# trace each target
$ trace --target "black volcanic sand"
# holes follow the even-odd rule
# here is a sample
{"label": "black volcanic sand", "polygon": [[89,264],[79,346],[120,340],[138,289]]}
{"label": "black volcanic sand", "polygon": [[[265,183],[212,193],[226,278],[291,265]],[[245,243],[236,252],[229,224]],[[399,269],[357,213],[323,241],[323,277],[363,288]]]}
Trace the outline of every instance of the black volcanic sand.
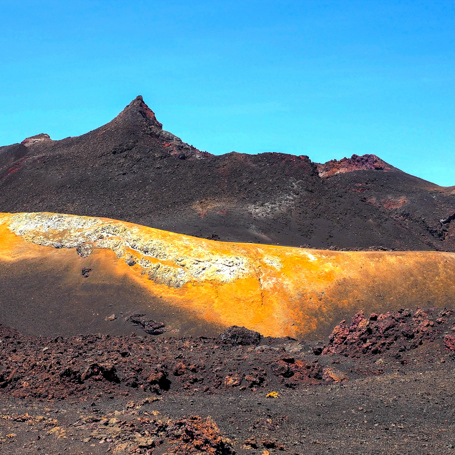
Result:
{"label": "black volcanic sand", "polygon": [[141,328],[131,322],[131,315],[145,315],[152,321],[165,324],[164,329],[167,336],[205,335],[214,337],[223,329],[215,324],[209,324],[186,311],[173,306],[139,286],[130,278],[124,274],[116,274],[113,265],[117,259],[114,252],[96,251],[86,258],[82,258],[73,250],[54,250],[50,247],[48,255],[43,258],[14,261],[0,261],[0,322],[15,328],[28,335],[47,336],[86,334],[97,333],[115,335],[127,335],[133,333],[142,333]]}
{"label": "black volcanic sand", "polygon": [[254,155],[234,153],[218,156],[199,151],[164,131],[152,112],[139,96],[112,122],[82,136],[55,141],[47,140],[0,147],[0,212],[34,212],[41,211],[106,217],[196,236],[223,240],[321,248],[423,250],[455,251],[455,196],[453,188],[443,188],[407,174],[389,165],[356,171],[356,167],[370,162],[371,155],[348,160],[351,172],[320,178],[317,165],[307,157],[273,153]]}
{"label": "black volcanic sand", "polygon": [[[4,326],[0,327],[1,354],[0,385],[1,401],[0,436],[1,452],[15,454],[43,453],[56,454],[146,453],[151,454],[176,453],[256,454],[273,453],[300,454],[306,453],[423,454],[455,453],[453,382],[455,378],[455,316],[451,311],[413,309],[379,315],[356,314],[350,322],[343,321],[324,342],[307,344],[290,339],[261,338],[256,333],[238,328],[229,329],[219,338],[163,338],[145,335],[115,336],[94,335],[51,338],[26,336]],[[266,397],[275,391],[278,397]]]}

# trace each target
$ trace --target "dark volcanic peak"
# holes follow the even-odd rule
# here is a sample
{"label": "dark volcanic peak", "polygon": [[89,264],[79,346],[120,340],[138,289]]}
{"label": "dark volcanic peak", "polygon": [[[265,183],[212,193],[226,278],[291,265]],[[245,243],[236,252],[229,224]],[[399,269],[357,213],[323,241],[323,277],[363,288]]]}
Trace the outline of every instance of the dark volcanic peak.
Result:
{"label": "dark volcanic peak", "polygon": [[436,250],[455,251],[455,192],[437,186],[402,172],[374,155],[354,156],[321,164],[313,163],[308,157],[276,153],[254,154],[230,153],[217,156],[202,152],[164,129],[142,97],[138,96],[111,122],[81,136],[55,141],[43,134],[26,139],[23,143],[0,147],[0,212],[35,212],[44,211],[112,218],[185,234],[228,241],[263,243],[321,248],[352,249],[384,248],[402,250]]}
{"label": "dark volcanic peak", "polygon": [[118,115],[114,121],[121,122],[136,122],[140,121],[145,120],[149,126],[157,128],[158,130],[162,130],[162,125],[156,118],[155,114],[148,106],[143,100],[143,96],[139,95]]}
{"label": "dark volcanic peak", "polygon": [[323,164],[317,164],[319,177],[329,177],[336,174],[364,170],[374,170],[387,171],[398,170],[375,155],[371,154],[367,154],[360,156],[353,154],[351,158],[344,158],[340,160],[331,160]]}
{"label": "dark volcanic peak", "polygon": [[123,130],[125,135],[130,137],[135,136],[137,137],[142,136],[143,140],[155,143],[148,146],[155,146],[158,144],[165,149],[167,154],[183,159],[190,158],[202,158],[210,154],[203,152],[184,142],[178,137],[167,131],[163,130],[163,125],[156,118],[155,114],[144,101],[142,96],[139,95],[112,121],[98,130],[102,131],[106,131],[110,133],[113,129],[119,130]]}

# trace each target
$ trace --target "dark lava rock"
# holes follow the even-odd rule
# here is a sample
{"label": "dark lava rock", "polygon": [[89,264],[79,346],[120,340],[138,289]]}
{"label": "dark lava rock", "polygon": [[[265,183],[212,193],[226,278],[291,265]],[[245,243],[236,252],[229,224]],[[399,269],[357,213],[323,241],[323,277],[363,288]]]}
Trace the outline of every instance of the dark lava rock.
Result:
{"label": "dark lava rock", "polygon": [[89,268],[84,267],[81,272],[82,276],[86,278],[88,278],[89,277],[92,270],[93,269]]}
{"label": "dark lava rock", "polygon": [[262,337],[260,333],[244,328],[246,327],[231,326],[224,331],[219,337],[222,341],[234,344],[235,345],[258,345],[260,342]]}
{"label": "dark lava rock", "polygon": [[147,318],[145,314],[132,314],[128,319],[135,325],[139,326],[147,333],[151,335],[158,335],[162,334],[166,331],[164,322],[157,322],[151,319]]}

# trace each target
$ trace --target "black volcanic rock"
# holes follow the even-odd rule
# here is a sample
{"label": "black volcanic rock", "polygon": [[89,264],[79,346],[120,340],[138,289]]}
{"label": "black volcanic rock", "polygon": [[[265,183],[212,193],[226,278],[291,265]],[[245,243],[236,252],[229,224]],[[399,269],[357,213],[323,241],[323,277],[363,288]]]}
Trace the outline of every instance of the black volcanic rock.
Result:
{"label": "black volcanic rock", "polygon": [[258,345],[261,340],[261,334],[255,331],[248,329],[244,327],[232,326],[226,329],[219,337],[222,341],[236,345]]}
{"label": "black volcanic rock", "polygon": [[402,172],[374,155],[356,156],[322,164],[313,163],[308,157],[276,153],[253,155],[234,153],[215,156],[197,149],[165,130],[141,97],[137,97],[111,122],[82,136],[55,141],[43,134],[29,138],[21,143],[0,148],[0,212],[29,212],[46,211],[95,216],[103,216],[196,236],[223,240],[340,249],[366,249],[435,250],[455,251],[455,191],[451,188],[443,188]]}

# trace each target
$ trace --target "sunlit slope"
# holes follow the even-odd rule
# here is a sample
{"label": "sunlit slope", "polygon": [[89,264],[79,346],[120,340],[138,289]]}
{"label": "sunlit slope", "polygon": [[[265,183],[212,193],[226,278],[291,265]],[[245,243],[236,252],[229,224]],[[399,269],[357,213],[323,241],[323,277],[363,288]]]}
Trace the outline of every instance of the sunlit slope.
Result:
{"label": "sunlit slope", "polygon": [[[337,252],[262,245],[225,243],[201,239],[108,219],[44,213],[19,214],[0,214],[0,276],[4,290],[8,287],[7,280],[14,276],[25,286],[31,278],[21,277],[21,270],[27,269],[30,277],[30,263],[36,268],[28,295],[39,294],[40,281],[48,287],[49,303],[58,308],[58,300],[51,291],[52,286],[60,287],[65,294],[70,293],[73,285],[77,296],[72,303],[75,321],[81,312],[96,309],[100,286],[108,293],[110,288],[126,293],[122,300],[125,310],[136,311],[139,305],[153,317],[155,312],[177,334],[206,334],[231,325],[244,326],[270,336],[314,337],[327,333],[339,319],[361,309],[367,312],[416,306],[452,306],[455,294],[455,254],[432,252]],[[36,296],[27,303],[29,307],[46,305]],[[92,269],[88,278],[82,276],[81,271],[88,263]],[[176,319],[176,313],[192,322],[186,325]],[[89,289],[89,283],[95,292],[80,293],[80,288]],[[139,301],[131,295],[131,302],[127,296],[133,292],[141,295]]]}

